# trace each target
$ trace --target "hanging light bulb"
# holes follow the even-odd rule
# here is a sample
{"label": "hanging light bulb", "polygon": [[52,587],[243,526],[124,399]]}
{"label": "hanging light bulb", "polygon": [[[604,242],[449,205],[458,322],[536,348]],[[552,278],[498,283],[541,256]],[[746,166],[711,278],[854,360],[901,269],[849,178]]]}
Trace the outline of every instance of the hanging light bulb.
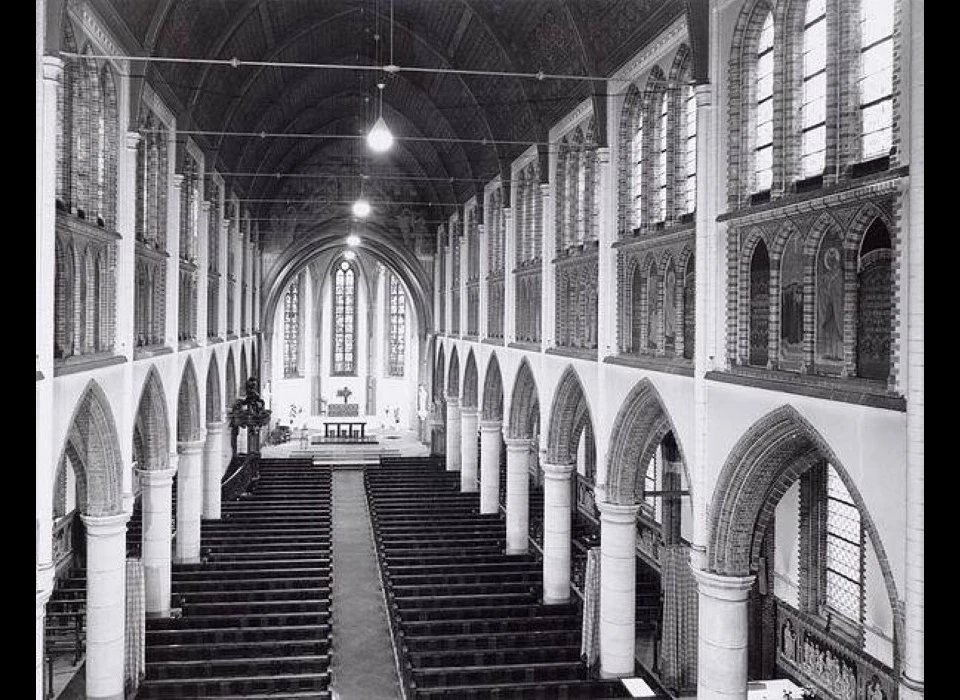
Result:
{"label": "hanging light bulb", "polygon": [[367,142],[369,146],[374,152],[381,153],[387,151],[392,147],[394,140],[393,136],[383,117],[382,110],[382,91],[385,86],[385,83],[378,83],[377,87],[379,88],[380,92],[379,116],[374,125],[367,136]]}
{"label": "hanging light bulb", "polygon": [[348,260],[354,260],[356,257],[356,253],[352,250],[347,250],[343,253],[343,257]]}
{"label": "hanging light bulb", "polygon": [[361,196],[354,203],[352,209],[354,216],[361,218],[365,218],[370,214],[371,208],[369,202]]}
{"label": "hanging light bulb", "polygon": [[356,234],[352,234],[347,237],[346,242],[348,246],[353,247],[360,245],[361,241],[360,237]]}

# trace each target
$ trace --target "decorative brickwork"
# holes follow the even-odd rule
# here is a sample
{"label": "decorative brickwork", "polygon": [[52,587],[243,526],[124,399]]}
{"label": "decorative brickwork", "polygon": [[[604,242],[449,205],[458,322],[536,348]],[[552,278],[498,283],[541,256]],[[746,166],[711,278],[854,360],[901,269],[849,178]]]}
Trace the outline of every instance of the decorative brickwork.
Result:
{"label": "decorative brickwork", "polygon": [[893,2],[892,76],[891,145],[888,153],[864,155],[860,87],[862,65],[861,2],[826,3],[823,44],[816,47],[826,58],[822,89],[825,112],[823,127],[823,173],[811,175],[803,171],[804,137],[811,127],[800,122],[804,117],[804,37],[807,3],[782,0],[753,0],[744,4],[734,29],[728,76],[728,205],[731,210],[750,205],[751,196],[760,189],[755,180],[754,150],[756,135],[757,48],[763,22],[771,15],[773,26],[772,182],[769,193],[771,201],[801,191],[828,186],[857,177],[857,165],[868,159],[875,170],[900,165],[900,60],[902,37],[900,2]]}
{"label": "decorative brickwork", "polygon": [[521,362],[514,384],[511,398],[509,423],[507,437],[515,439],[523,438],[533,440],[539,433],[539,404],[537,386],[528,362],[525,357]]}
{"label": "decorative brickwork", "polygon": [[201,439],[202,416],[200,410],[199,394],[196,374],[192,359],[188,358],[181,380],[178,395],[177,438],[178,442],[193,442]]}
{"label": "decorative brickwork", "polygon": [[207,423],[215,422],[219,422],[223,420],[223,407],[224,403],[221,388],[218,363],[216,354],[211,354],[208,368],[206,384],[206,410],[205,419]]}
{"label": "decorative brickwork", "polygon": [[63,459],[69,458],[77,475],[77,489],[78,507],[84,515],[98,517],[122,513],[122,464],[116,428],[107,398],[98,384],[91,379],[83,393],[72,418],[63,450]]}
{"label": "decorative brickwork", "polygon": [[503,382],[496,354],[492,354],[488,362],[483,392],[483,402],[481,419],[485,421],[502,420],[503,410]]}
{"label": "decorative brickwork", "polygon": [[[677,434],[657,390],[649,379],[642,379],[633,389],[627,397],[617,415],[612,428],[606,476],[606,501],[620,505],[635,505],[641,502],[646,471],[655,452],[668,433]],[[686,463],[681,451],[680,457],[686,473]],[[685,474],[687,483],[691,484],[689,474]]]}
{"label": "decorative brickwork", "polygon": [[[743,576],[757,571],[762,553],[763,535],[772,524],[776,507],[785,492],[810,469],[828,462],[834,467],[856,506],[864,529],[877,556],[894,616],[894,656],[899,659],[898,640],[902,640],[903,622],[892,572],[877,530],[861,496],[841,463],[819,433],[791,405],[785,405],[756,422],[737,442],[719,476],[710,510],[710,535],[707,554],[709,570],[724,575]],[[808,580],[801,592],[801,602],[805,605],[812,603],[812,588],[817,582]],[[802,526],[799,534],[817,545],[818,534]],[[811,488],[809,482],[801,481],[802,490]],[[805,506],[802,513],[809,514],[810,509]]]}
{"label": "decorative brickwork", "polygon": [[471,349],[468,354],[465,366],[461,396],[461,405],[463,409],[476,409],[478,401],[478,374],[475,357],[473,350]]}
{"label": "decorative brickwork", "polygon": [[618,316],[618,348],[621,353],[642,356],[661,356],[691,361],[695,318],[693,309],[695,276],[693,272],[694,234],[692,227],[686,226],[649,238],[641,237],[624,242],[618,251],[618,301],[620,309]]}
{"label": "decorative brickwork", "polygon": [[516,337],[519,342],[539,343],[541,339],[541,327],[542,299],[541,292],[542,268],[539,261],[534,261],[525,264],[516,271]]}
{"label": "decorative brickwork", "polygon": [[156,367],[151,367],[144,384],[139,401],[135,421],[136,428],[139,433],[142,447],[141,453],[142,461],[138,466],[142,469],[159,470],[167,468],[170,449],[169,424],[163,386]]}
{"label": "decorative brickwork", "polygon": [[556,390],[548,424],[547,459],[549,463],[563,465],[576,464],[578,444],[581,436],[588,429],[592,435],[592,421],[588,404],[579,377],[574,369],[568,366],[564,371]]}
{"label": "decorative brickwork", "polygon": [[460,374],[458,353],[455,345],[451,349],[449,365],[447,374],[446,395],[447,398],[456,397],[460,397]]}
{"label": "decorative brickwork", "polygon": [[[810,199],[802,211],[777,213],[774,209],[755,222],[732,225],[729,231],[728,269],[735,271],[728,279],[728,328],[728,359],[731,365],[751,364],[773,369],[846,378],[860,377],[877,382],[874,390],[884,391],[895,386],[896,348],[892,329],[897,309],[892,273],[897,268],[895,208],[900,198],[894,194],[871,194],[864,192],[839,203]],[[754,264],[758,245],[768,249],[769,270],[759,271]],[[762,319],[766,324],[763,353],[751,348],[760,339],[756,326]],[[765,284],[768,303],[762,308],[750,291]]]}
{"label": "decorative brickwork", "polygon": [[598,269],[598,258],[596,249],[590,244],[590,250],[574,252],[566,257],[559,259],[556,264],[556,312],[557,346],[564,347],[597,349],[598,301],[597,289]]}
{"label": "decorative brickwork", "polygon": [[487,271],[487,337],[501,339],[504,333],[504,308],[505,304],[504,289],[505,265],[505,225],[506,217],[503,210],[502,188],[498,184],[485,199],[487,210],[485,231],[488,246]]}

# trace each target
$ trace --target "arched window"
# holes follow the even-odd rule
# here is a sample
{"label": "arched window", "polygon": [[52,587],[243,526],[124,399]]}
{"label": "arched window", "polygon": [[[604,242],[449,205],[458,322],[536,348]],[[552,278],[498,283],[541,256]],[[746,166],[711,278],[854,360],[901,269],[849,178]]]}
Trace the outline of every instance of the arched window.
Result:
{"label": "arched window", "polygon": [[334,301],[333,366],[332,375],[352,375],[356,373],[356,276],[353,266],[343,259],[338,265],[334,278]]}
{"label": "arched window", "polygon": [[657,109],[656,136],[657,158],[654,179],[656,202],[656,222],[664,222],[667,218],[667,197],[668,178],[667,174],[668,162],[668,124],[669,110],[667,89],[658,96]]}
{"label": "arched window", "polygon": [[302,273],[289,286],[284,297],[284,378],[293,378],[299,376],[301,333],[300,300]]}
{"label": "arched window", "polygon": [[864,533],[858,509],[845,485],[834,467],[827,464],[826,503],[825,578],[824,602],[830,612],[836,613],[859,625],[862,621],[862,604],[864,563],[863,550]]}
{"label": "arched window", "polygon": [[753,192],[759,192],[770,190],[772,185],[773,140],[773,94],[774,62],[774,32],[773,15],[770,11],[763,22],[759,37],[756,54],[754,134],[754,175]]}
{"label": "arched window", "polygon": [[761,240],[755,247],[750,266],[749,311],[749,365],[766,367],[769,357],[768,343],[769,339],[769,292],[770,270],[769,255],[765,243]]}
{"label": "arched window", "polygon": [[587,239],[590,222],[589,210],[590,198],[588,192],[588,171],[587,162],[589,154],[586,144],[581,141],[579,145],[576,161],[576,190],[577,212],[575,233],[572,237],[571,244],[583,244]]}
{"label": "arched window", "polygon": [[695,92],[693,85],[687,84],[690,75],[686,74],[682,90],[682,114],[681,127],[683,131],[683,137],[682,142],[684,170],[683,201],[681,208],[681,214],[693,213],[696,208],[697,176],[697,108]]}
{"label": "arched window", "polygon": [[663,465],[662,451],[658,448],[654,452],[647,466],[644,476],[643,501],[641,505],[642,511],[656,522],[662,522],[662,497],[650,495],[651,493],[662,491]]}
{"label": "arched window", "polygon": [[389,346],[388,350],[389,364],[388,372],[391,377],[404,377],[406,326],[406,302],[403,287],[399,279],[394,275],[390,275],[389,290]]}
{"label": "arched window", "polygon": [[858,81],[861,122],[861,155],[864,160],[889,154],[892,142],[893,100],[893,71],[894,51],[893,42],[894,20],[894,0],[861,0],[860,13],[860,56]]}
{"label": "arched window", "polygon": [[805,178],[821,174],[825,166],[826,132],[827,40],[826,0],[808,0],[804,18],[802,42],[802,99],[800,107],[801,125],[801,176]]}
{"label": "arched window", "polygon": [[631,187],[633,198],[633,227],[636,229],[640,228],[643,222],[643,178],[644,156],[643,140],[644,136],[644,118],[643,111],[638,108],[636,121],[631,143],[631,156],[632,176]]}

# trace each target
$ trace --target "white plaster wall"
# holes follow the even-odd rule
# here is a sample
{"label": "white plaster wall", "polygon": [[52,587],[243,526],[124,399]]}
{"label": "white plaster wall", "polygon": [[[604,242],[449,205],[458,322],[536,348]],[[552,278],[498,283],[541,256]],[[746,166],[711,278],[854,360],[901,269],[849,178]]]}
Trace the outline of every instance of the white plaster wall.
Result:
{"label": "white plaster wall", "polygon": [[799,481],[796,481],[786,492],[776,507],[774,522],[775,552],[774,563],[774,595],[794,607],[799,609]]}

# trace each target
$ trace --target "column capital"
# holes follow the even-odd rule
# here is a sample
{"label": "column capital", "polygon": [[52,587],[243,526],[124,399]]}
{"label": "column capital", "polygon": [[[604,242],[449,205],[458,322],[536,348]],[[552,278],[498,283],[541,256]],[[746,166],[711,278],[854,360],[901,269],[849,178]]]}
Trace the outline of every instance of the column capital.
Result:
{"label": "column capital", "polygon": [[460,402],[459,396],[446,396],[447,409],[448,411],[452,408],[459,408],[459,400]]}
{"label": "column capital", "polygon": [[610,524],[634,524],[640,508],[639,504],[617,504],[600,500],[596,500],[596,505],[600,513],[600,518],[602,522],[606,522]]}
{"label": "column capital", "polygon": [[51,55],[44,55],[42,58],[42,75],[45,80],[55,81],[59,80],[63,67],[63,61],[59,57]]}
{"label": "column capital", "polygon": [[544,472],[545,479],[547,479],[565,482],[569,481],[571,476],[576,471],[576,465],[572,464],[553,464],[545,462],[541,462],[541,466]]}
{"label": "column capital", "polygon": [[135,470],[143,484],[151,486],[163,486],[172,483],[172,480],[177,470],[176,467],[161,469],[144,469],[137,467]]}
{"label": "column capital", "polygon": [[479,424],[481,432],[500,432],[502,429],[502,422],[499,420],[480,420]]}
{"label": "column capital", "polygon": [[728,576],[691,568],[698,585],[698,590],[701,594],[721,601],[742,602],[747,600],[749,591],[756,579],[755,575],[741,576]]}
{"label": "column capital", "polygon": [[171,185],[175,188],[179,189],[182,185],[185,176],[181,173],[174,173],[171,179]]}
{"label": "column capital", "polygon": [[479,416],[479,410],[474,406],[472,407],[461,407],[461,418],[475,418]]}
{"label": "column capital", "polygon": [[709,83],[702,83],[694,86],[694,92],[698,107],[707,107],[712,104],[713,86]]}
{"label": "column capital", "polygon": [[206,423],[206,428],[208,433],[216,433],[221,432],[226,430],[227,426],[227,421],[212,421]]}
{"label": "column capital", "polygon": [[102,516],[91,516],[83,514],[80,517],[86,528],[88,536],[93,537],[108,537],[126,532],[126,524],[130,517],[130,514],[124,512],[119,514]]}
{"label": "column capital", "polygon": [[197,454],[201,453],[205,442],[204,438],[199,440],[191,441],[178,441],[177,446],[178,454]]}
{"label": "column capital", "polygon": [[140,133],[136,131],[126,131],[124,137],[124,144],[127,149],[136,150],[142,137]]}
{"label": "column capital", "polygon": [[504,441],[506,445],[507,450],[516,452],[521,451],[529,451],[531,442],[529,438],[519,437],[521,438],[508,437],[504,437]]}

